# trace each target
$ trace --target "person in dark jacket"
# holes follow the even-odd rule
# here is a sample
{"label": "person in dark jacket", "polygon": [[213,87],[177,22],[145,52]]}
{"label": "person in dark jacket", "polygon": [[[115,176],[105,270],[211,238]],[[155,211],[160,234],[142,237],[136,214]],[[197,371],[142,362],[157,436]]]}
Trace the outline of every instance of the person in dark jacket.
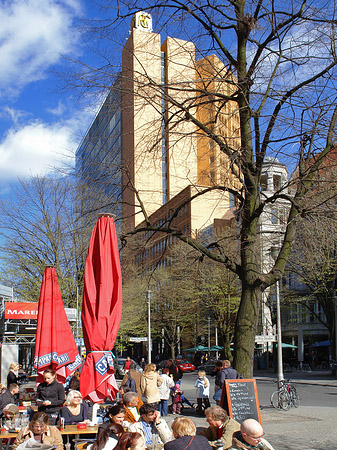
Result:
{"label": "person in dark jacket", "polygon": [[10,384],[18,384],[18,376],[19,364],[16,362],[10,364],[9,371],[7,377],[7,388],[8,388]]}
{"label": "person in dark jacket", "polygon": [[194,423],[189,418],[183,417],[179,417],[174,420],[171,426],[173,434],[175,439],[168,442],[164,444],[164,450],[183,450],[188,447],[191,450],[212,450],[212,448],[208,441],[204,436],[196,435],[196,428]]}
{"label": "person in dark jacket", "polygon": [[223,363],[223,368],[221,372],[221,387],[223,384],[224,380],[229,379],[238,379],[242,378],[240,374],[232,367],[231,368],[231,364],[229,360],[224,360]]}
{"label": "person in dark jacket", "polygon": [[43,372],[44,382],[38,385],[37,390],[37,396],[36,401],[38,405],[38,412],[42,411],[48,414],[50,424],[55,426],[61,407],[63,406],[65,399],[65,391],[63,385],[56,381],[56,373],[51,369],[47,369]]}
{"label": "person in dark jacket", "polygon": [[215,384],[214,393],[215,395],[217,391],[222,388],[221,379],[221,373],[223,366],[222,361],[216,361],[214,369],[212,370],[210,374],[212,377],[215,376]]}
{"label": "person in dark jacket", "polygon": [[13,383],[9,385],[8,389],[6,389],[4,393],[0,395],[0,417],[1,417],[3,413],[3,409],[9,404],[16,404],[17,400],[16,396],[19,392],[19,387],[18,385]]}
{"label": "person in dark jacket", "polygon": [[169,359],[166,364],[166,366],[169,370],[169,374],[173,379],[175,382],[175,383],[181,379],[183,375],[180,369],[174,364],[172,359]]}
{"label": "person in dark jacket", "polygon": [[136,367],[134,363],[131,363],[129,371],[125,374],[123,378],[121,383],[120,390],[122,394],[123,395],[125,391],[125,387],[131,387],[129,386],[128,385],[128,380],[131,378],[135,383],[136,391],[140,399],[142,397],[141,390],[141,382],[142,374],[137,371],[135,367]]}

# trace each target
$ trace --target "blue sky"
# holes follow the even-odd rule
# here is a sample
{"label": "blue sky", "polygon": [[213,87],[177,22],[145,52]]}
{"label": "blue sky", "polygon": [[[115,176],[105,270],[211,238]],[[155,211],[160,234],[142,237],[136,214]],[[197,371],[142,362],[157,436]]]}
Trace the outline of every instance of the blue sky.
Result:
{"label": "blue sky", "polygon": [[20,177],[47,173],[53,168],[73,164],[75,151],[95,113],[95,109],[78,103],[75,92],[58,90],[60,80],[55,73],[63,68],[66,63],[65,58],[90,58],[83,46],[83,42],[77,26],[81,20],[94,17],[99,12],[94,10],[91,1],[69,0],[0,0],[0,93],[1,97],[0,108],[0,197],[10,194],[10,186]]}

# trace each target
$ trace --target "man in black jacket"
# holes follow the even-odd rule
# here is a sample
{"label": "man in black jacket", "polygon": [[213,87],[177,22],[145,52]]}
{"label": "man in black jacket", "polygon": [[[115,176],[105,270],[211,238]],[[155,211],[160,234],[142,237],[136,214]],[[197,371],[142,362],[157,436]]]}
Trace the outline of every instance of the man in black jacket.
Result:
{"label": "man in black jacket", "polygon": [[183,374],[181,370],[175,365],[172,359],[169,359],[166,364],[166,366],[169,370],[169,375],[172,376],[173,380],[176,382],[182,378]]}
{"label": "man in black jacket", "polygon": [[19,392],[19,385],[13,383],[9,385],[8,389],[5,390],[3,394],[0,395],[0,418],[3,414],[3,410],[7,404],[16,404],[17,402],[16,396]]}

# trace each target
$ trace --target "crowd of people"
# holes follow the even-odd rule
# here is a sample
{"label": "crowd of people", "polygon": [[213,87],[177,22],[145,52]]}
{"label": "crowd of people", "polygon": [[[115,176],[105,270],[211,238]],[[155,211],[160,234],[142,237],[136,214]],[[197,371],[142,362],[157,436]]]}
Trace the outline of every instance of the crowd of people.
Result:
{"label": "crowd of people", "polygon": [[[146,364],[142,374],[137,371],[130,358],[126,360],[125,375],[119,387],[123,400],[105,408],[105,421],[99,425],[96,439],[87,450],[131,450],[155,449],[158,445],[165,450],[207,450],[213,448],[255,450],[273,450],[272,446],[264,439],[264,433],[261,424],[252,419],[245,420],[241,425],[229,416],[220,405],[210,406],[210,382],[204,371],[199,371],[195,383],[197,390],[197,400],[196,411],[200,416],[205,415],[208,427],[198,431],[193,421],[189,418],[182,415],[182,405],[185,400],[192,406],[184,396],[181,384],[182,373],[171,359],[159,374],[155,364]],[[59,418],[63,418],[65,424],[76,424],[80,422],[89,422],[89,407],[83,399],[79,389],[70,389],[66,395],[64,386],[57,381],[55,372],[48,368],[43,375],[44,381],[38,385],[36,401],[39,411],[32,415],[30,422],[20,430],[13,445],[14,450],[23,450],[22,444],[30,439],[49,445],[57,450],[63,450],[62,436],[56,425]],[[215,394],[221,390],[224,379],[241,377],[231,366],[228,360],[216,363],[211,375],[215,377]],[[0,398],[0,417],[6,418],[6,406],[15,406],[19,386],[10,374],[8,387],[3,389]],[[179,416],[174,419],[170,428],[165,419],[169,411],[168,400],[172,398],[171,413]],[[15,372],[18,367],[12,365],[10,371]]]}

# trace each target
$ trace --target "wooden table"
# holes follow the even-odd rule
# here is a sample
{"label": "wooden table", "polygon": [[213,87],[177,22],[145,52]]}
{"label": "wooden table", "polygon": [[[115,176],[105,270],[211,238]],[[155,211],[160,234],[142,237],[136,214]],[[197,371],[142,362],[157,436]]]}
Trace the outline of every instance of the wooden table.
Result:
{"label": "wooden table", "polygon": [[81,434],[84,435],[89,434],[96,435],[98,431],[98,425],[91,427],[87,426],[87,428],[83,429],[79,429],[78,430],[77,425],[65,425],[65,428],[61,432],[62,435],[76,435],[76,440]]}
{"label": "wooden table", "polygon": [[[96,436],[98,429],[98,425],[91,427],[87,426],[87,428],[83,429],[79,429],[78,430],[77,425],[65,425],[65,426],[64,430],[60,431],[62,436],[63,435],[74,435],[75,439],[79,439],[81,435],[86,435],[90,434],[94,436]],[[8,439],[8,444],[4,447],[7,449],[9,445],[10,439],[16,439],[18,433],[17,432],[11,433],[7,431],[3,433],[0,433],[0,450],[4,449],[3,448],[3,439]]]}

